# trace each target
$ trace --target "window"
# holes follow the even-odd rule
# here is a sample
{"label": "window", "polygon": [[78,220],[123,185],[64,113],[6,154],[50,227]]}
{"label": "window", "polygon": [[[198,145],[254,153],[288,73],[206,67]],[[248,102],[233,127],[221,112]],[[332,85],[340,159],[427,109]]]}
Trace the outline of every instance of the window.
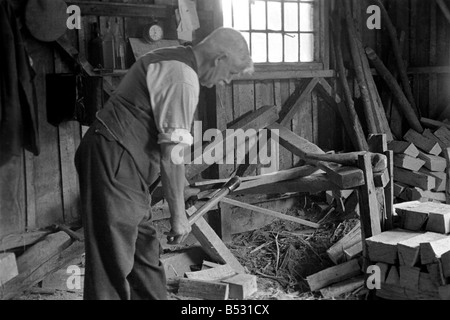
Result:
{"label": "window", "polygon": [[255,63],[312,62],[315,60],[315,34],[316,29],[314,16],[317,9],[318,0],[222,0],[223,15],[224,27],[232,27],[242,32],[249,44],[252,57]]}

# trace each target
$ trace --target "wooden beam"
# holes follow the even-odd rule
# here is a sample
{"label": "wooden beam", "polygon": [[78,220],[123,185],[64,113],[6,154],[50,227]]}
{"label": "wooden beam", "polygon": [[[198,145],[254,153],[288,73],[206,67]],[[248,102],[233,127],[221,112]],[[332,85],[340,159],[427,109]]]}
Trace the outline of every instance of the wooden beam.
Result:
{"label": "wooden beam", "polygon": [[234,78],[233,79],[234,82],[245,81],[252,81],[275,80],[302,79],[309,78],[333,78],[336,74],[334,70],[308,70],[288,71],[290,70],[282,71],[258,71],[258,67],[256,65],[255,72],[251,75],[246,75]]}
{"label": "wooden beam", "polygon": [[399,168],[395,168],[395,180],[404,184],[420,188],[424,190],[430,190],[436,187],[436,181],[434,177],[418,172],[414,172],[406,170]]}
{"label": "wooden beam", "polygon": [[318,229],[320,226],[319,224],[315,223],[302,219],[277,212],[267,209],[256,206],[246,203],[237,201],[226,197],[222,199],[222,202],[239,207],[246,209],[264,214],[284,220],[291,221],[296,223]]}
{"label": "wooden beam", "polygon": [[444,150],[444,154],[446,159],[447,165],[446,173],[447,177],[446,182],[446,190],[445,188],[446,194],[446,203],[450,205],[450,148],[448,148]]}
{"label": "wooden beam", "polygon": [[225,265],[221,265],[208,269],[192,272],[186,272],[185,275],[188,278],[193,280],[214,281],[220,280],[235,275],[236,273],[233,268],[226,264]]}
{"label": "wooden beam", "polygon": [[[203,248],[213,261],[222,264],[227,264],[231,267],[238,273],[245,273],[245,269],[243,267],[236,258],[226,246],[202,216],[192,226],[192,232]],[[190,216],[195,213],[197,209],[194,206],[185,211]]]}
{"label": "wooden beam", "polygon": [[436,1],[442,12],[445,17],[450,24],[450,11],[447,6],[446,3],[442,0],[436,0]]}
{"label": "wooden beam", "polygon": [[331,247],[327,250],[327,254],[332,261],[336,264],[338,264],[345,261],[345,257],[344,250],[349,248],[353,246],[359,242],[362,242],[361,231],[361,226],[359,221],[356,226],[349,232]]}
{"label": "wooden beam", "polygon": [[423,152],[420,151],[418,157],[424,161],[425,162],[424,166],[431,171],[438,172],[445,172],[447,165],[445,158],[440,157],[438,156],[427,154]]}
{"label": "wooden beam", "polygon": [[421,159],[411,157],[407,155],[398,154],[394,156],[394,162],[395,166],[404,169],[412,171],[418,171],[422,168],[425,163],[425,161]]}
{"label": "wooden beam", "polygon": [[[307,162],[312,164],[325,171],[332,182],[336,184],[342,189],[351,189],[364,184],[362,172],[358,168],[350,167],[346,167],[332,163],[320,161],[308,160]],[[305,159],[307,154],[325,154],[325,152],[315,145],[307,140],[300,137],[281,125],[275,123],[267,127],[274,133],[279,135],[279,143],[285,148],[301,158]]]}
{"label": "wooden beam", "polygon": [[419,151],[414,144],[409,142],[403,141],[391,141],[388,145],[388,149],[393,151],[396,154],[404,154],[409,156],[415,158],[419,155]]}
{"label": "wooden beam", "polygon": [[299,97],[294,104],[290,106],[285,110],[281,110],[280,115],[278,122],[279,123],[283,126],[287,126],[291,121],[294,116],[299,110],[301,106],[310,96],[312,92],[318,83],[319,82],[319,78],[314,78],[310,80],[310,81]]}
{"label": "wooden beam", "polygon": [[364,184],[359,189],[360,211],[360,215],[362,235],[363,239],[371,237],[381,233],[381,222],[380,211],[375,188],[371,163],[370,156],[367,154],[359,156],[359,166],[363,172],[364,176]]}
{"label": "wooden beam", "polygon": [[4,237],[0,240],[0,252],[1,252],[17,248],[24,248],[33,244],[41,240],[52,232],[44,230],[42,231],[34,231],[25,233],[13,234],[8,235]]}
{"label": "wooden beam", "polygon": [[411,127],[418,132],[422,133],[423,129],[419,120],[412,106],[395,79],[391,73],[381,60],[371,48],[366,48],[366,53],[369,59],[370,59],[380,75],[386,83],[391,91],[394,97],[402,111],[406,119]]}
{"label": "wooden beam", "polygon": [[340,97],[336,92],[326,80],[322,78],[319,82],[319,86],[320,90],[325,98],[330,104],[334,104],[337,108],[343,121],[348,134],[353,143],[356,150],[364,151],[368,151],[368,147],[364,132],[358,117],[357,114],[353,114],[352,108],[351,106],[346,108],[342,101]]}

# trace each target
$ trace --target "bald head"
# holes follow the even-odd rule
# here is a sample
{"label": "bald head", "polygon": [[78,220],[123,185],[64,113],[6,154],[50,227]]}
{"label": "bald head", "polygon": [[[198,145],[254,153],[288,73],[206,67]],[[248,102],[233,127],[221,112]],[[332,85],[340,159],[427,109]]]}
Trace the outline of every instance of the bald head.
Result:
{"label": "bald head", "polygon": [[[250,56],[248,45],[242,34],[237,30],[230,28],[218,28],[209,35],[202,41],[193,48],[199,65],[200,77],[202,79],[202,73],[207,73],[212,71],[210,69],[221,67],[220,63],[227,63],[233,76],[243,73],[251,73],[253,70],[253,62]],[[223,81],[228,82],[231,78],[229,79],[218,79]]]}

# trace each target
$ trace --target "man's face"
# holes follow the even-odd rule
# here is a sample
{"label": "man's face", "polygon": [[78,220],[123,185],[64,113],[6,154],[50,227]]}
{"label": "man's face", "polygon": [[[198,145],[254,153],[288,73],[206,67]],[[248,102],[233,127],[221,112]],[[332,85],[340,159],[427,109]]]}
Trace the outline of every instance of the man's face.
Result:
{"label": "man's face", "polygon": [[243,70],[240,70],[229,56],[224,56],[215,60],[213,65],[209,68],[201,78],[200,81],[203,86],[210,88],[215,85],[219,85],[229,84],[234,76],[239,74]]}

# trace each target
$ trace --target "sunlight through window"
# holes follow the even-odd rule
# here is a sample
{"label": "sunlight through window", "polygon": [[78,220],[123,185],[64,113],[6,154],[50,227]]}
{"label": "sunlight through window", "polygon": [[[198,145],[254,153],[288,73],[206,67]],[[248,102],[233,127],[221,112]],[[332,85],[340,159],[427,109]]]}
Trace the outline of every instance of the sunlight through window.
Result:
{"label": "sunlight through window", "polygon": [[231,27],[241,31],[248,42],[254,62],[259,63],[302,62],[314,62],[314,46],[315,42],[314,15],[316,0],[222,0],[223,16],[224,27]]}

